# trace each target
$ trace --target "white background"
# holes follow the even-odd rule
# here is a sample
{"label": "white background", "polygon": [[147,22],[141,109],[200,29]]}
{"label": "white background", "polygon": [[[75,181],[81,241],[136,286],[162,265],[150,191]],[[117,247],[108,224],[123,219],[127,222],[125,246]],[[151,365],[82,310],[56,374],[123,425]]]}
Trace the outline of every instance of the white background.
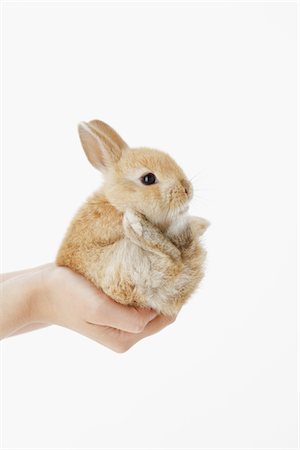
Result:
{"label": "white background", "polygon": [[3,63],[4,117],[3,123],[4,181],[3,259],[5,272],[25,268],[53,260],[66,228],[76,209],[100,183],[100,176],[88,163],[80,146],[76,128],[79,121],[99,118],[111,124],[131,146],[148,145],[170,152],[190,177],[195,176],[196,193],[191,212],[208,218],[212,224],[204,240],[208,253],[206,279],[173,325],[160,333],[139,343],[126,354],[116,354],[71,331],[54,327],[8,339],[3,343],[2,376],[3,447],[8,449],[114,448],[274,448],[297,447],[297,319],[296,270],[297,218],[296,214],[297,112],[297,3],[186,3],[123,4],[79,3],[4,3]]}

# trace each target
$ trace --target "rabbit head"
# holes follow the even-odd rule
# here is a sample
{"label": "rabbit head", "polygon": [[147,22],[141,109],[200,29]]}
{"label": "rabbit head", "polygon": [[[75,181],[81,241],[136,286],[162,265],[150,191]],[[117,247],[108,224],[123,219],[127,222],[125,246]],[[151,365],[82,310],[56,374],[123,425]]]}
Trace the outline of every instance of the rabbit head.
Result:
{"label": "rabbit head", "polygon": [[101,121],[93,120],[87,123],[82,121],[79,125],[79,133],[82,145],[88,159],[94,167],[101,171],[104,177],[103,191],[109,202],[123,213],[127,208],[143,213],[152,223],[163,226],[167,226],[187,211],[189,202],[193,194],[193,188],[183,171],[169,155],[161,151],[147,148],[130,148],[116,132],[108,125]]}

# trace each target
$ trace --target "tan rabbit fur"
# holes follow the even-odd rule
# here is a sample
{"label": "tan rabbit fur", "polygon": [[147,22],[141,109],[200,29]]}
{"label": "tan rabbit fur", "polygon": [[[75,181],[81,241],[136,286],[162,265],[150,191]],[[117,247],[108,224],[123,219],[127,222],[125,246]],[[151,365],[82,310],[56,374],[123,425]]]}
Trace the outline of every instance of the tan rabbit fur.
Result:
{"label": "tan rabbit fur", "polygon": [[193,292],[203,276],[203,264],[206,251],[199,245],[199,237],[206,229],[209,223],[204,219],[187,215],[188,204],[193,194],[193,187],[182,170],[170,156],[161,151],[145,148],[130,149],[117,133],[104,122],[95,120],[79,124],[79,133],[82,144],[89,161],[104,174],[104,182],[101,188],[90,197],[74,217],[59,250],[56,261],[57,265],[66,266],[81,274],[115,300],[123,304],[152,308],[165,315],[176,315],[182,306]]}

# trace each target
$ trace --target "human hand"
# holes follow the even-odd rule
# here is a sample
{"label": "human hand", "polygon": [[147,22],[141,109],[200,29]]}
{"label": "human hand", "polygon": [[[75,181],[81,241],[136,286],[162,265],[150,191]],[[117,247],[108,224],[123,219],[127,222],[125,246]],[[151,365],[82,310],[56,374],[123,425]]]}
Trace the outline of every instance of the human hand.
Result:
{"label": "human hand", "polygon": [[[45,266],[27,271],[16,277],[5,281],[2,285],[4,293],[3,299],[4,313],[8,320],[1,321],[2,337],[14,334],[19,330],[35,324],[56,324],[76,331],[96,341],[117,352],[123,352],[127,350],[140,340],[157,332],[174,321],[175,318],[168,318],[164,316],[159,316],[153,310],[141,309],[119,304],[97,289],[83,277],[67,268],[50,264]],[[7,296],[12,298],[7,302]]]}

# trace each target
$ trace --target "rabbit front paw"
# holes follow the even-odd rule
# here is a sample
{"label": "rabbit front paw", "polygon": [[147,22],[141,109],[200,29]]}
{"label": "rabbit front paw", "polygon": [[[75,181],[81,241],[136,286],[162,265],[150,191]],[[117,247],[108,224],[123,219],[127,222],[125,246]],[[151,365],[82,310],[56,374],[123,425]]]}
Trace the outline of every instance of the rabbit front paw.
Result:
{"label": "rabbit front paw", "polygon": [[125,211],[123,219],[123,224],[125,236],[137,245],[146,250],[164,257],[168,256],[169,258],[176,259],[180,258],[180,252],[174,245],[157,227],[147,220],[147,219],[144,215],[129,209]]}
{"label": "rabbit front paw", "polygon": [[128,233],[132,234],[132,231],[141,237],[143,234],[143,227],[141,221],[141,215],[136,212],[132,210],[128,209],[127,209],[124,214],[123,223],[125,231],[130,232]]}

